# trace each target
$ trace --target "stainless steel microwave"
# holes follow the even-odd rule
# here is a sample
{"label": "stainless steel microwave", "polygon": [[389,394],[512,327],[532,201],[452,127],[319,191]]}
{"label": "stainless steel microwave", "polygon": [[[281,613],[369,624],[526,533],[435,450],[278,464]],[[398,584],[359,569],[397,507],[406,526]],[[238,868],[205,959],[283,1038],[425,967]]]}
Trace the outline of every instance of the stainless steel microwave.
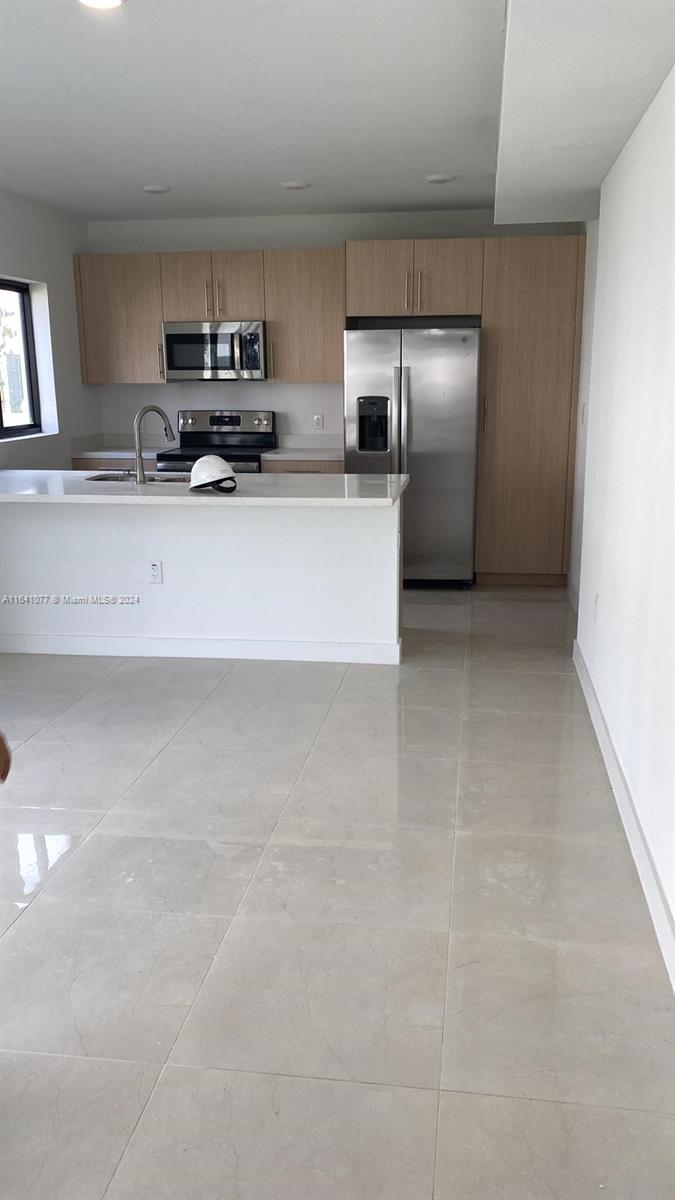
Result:
{"label": "stainless steel microwave", "polygon": [[262,380],[266,378],[265,363],[264,326],[262,321],[222,322],[164,322],[163,327],[163,340],[165,375],[166,381],[197,380]]}

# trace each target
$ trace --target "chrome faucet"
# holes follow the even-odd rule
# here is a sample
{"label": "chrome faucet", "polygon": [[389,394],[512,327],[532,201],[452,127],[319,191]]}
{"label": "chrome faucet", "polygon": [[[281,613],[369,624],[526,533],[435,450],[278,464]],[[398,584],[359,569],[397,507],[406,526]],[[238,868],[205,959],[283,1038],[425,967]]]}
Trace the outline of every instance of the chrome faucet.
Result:
{"label": "chrome faucet", "polygon": [[150,412],[155,412],[160,416],[163,422],[165,435],[168,442],[175,440],[175,434],[169,418],[163,409],[155,405],[147,405],[137,412],[133,423],[134,434],[135,456],[136,464],[136,484],[146,484],[146,478],[142,456],[141,433],[141,426],[144,416]]}

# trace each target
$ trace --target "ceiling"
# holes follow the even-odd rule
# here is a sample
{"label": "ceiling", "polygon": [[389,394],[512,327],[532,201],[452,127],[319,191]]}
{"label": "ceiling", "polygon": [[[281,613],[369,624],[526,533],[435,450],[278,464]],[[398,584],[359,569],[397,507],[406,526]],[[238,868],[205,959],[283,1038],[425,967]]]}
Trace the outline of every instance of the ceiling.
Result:
{"label": "ceiling", "polygon": [[675,2],[664,0],[509,0],[496,186],[495,219],[499,223],[594,219],[598,213],[600,184],[675,62]]}
{"label": "ceiling", "polygon": [[[0,0],[0,186],[91,218],[210,216],[493,207],[504,36],[504,0],[131,0],[112,13],[87,10],[75,0]],[[140,190],[145,183],[170,184],[169,193],[151,197]],[[446,173],[458,177],[444,186],[424,182],[427,173]],[[307,191],[285,192],[281,180],[311,180]]]}

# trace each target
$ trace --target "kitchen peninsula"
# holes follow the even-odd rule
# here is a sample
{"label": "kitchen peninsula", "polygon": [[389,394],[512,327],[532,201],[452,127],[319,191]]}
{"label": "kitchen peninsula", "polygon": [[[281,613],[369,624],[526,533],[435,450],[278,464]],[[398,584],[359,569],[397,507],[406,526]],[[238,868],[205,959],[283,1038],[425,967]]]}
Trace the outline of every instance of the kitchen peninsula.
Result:
{"label": "kitchen peninsula", "polygon": [[0,480],[0,650],[16,652],[279,659],[397,664],[400,658],[399,627],[401,499],[408,476],[278,474],[241,476],[235,494],[190,493],[185,482],[92,481],[84,471],[3,471]]}

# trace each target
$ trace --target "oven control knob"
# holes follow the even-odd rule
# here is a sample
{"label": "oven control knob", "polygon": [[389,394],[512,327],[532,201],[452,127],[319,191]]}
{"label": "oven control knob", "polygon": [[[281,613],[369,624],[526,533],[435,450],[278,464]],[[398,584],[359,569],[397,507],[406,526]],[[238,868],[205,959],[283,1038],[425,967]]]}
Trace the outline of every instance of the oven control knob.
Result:
{"label": "oven control knob", "polygon": [[187,425],[193,425],[196,423],[196,419],[193,417],[191,417],[186,419],[184,423]]}
{"label": "oven control knob", "polygon": [[258,426],[264,423],[263,422],[261,418],[258,417],[254,418],[254,423],[257,427]]}

